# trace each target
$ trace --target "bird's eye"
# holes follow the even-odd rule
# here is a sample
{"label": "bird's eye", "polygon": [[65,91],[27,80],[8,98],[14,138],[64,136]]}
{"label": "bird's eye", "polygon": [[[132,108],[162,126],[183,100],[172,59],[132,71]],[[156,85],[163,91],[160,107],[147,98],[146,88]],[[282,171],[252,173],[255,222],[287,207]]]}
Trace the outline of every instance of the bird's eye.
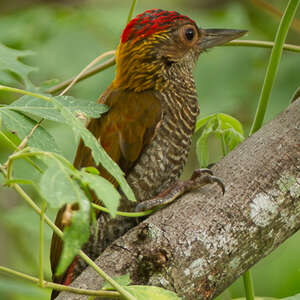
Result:
{"label": "bird's eye", "polygon": [[182,26],[179,31],[179,36],[181,40],[186,46],[190,47],[194,45],[197,42],[198,38],[198,31],[196,27],[192,24],[186,24]]}
{"label": "bird's eye", "polygon": [[186,32],[184,33],[187,40],[192,41],[195,35],[195,32],[193,28],[188,28],[184,31]]}

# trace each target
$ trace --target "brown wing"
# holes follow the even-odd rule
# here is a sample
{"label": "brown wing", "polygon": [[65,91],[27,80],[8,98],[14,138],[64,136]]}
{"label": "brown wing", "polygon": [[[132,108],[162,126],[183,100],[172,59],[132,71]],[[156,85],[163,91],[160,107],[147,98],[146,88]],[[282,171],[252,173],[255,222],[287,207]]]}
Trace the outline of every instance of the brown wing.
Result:
{"label": "brown wing", "polygon": [[[159,101],[152,92],[148,92],[138,93],[121,90],[117,90],[111,91],[111,87],[98,101],[107,105],[111,108],[107,113],[100,118],[91,120],[87,127],[93,134],[113,160],[118,163],[122,170],[127,174],[138,158],[143,148],[151,142],[157,125],[161,118],[161,109]],[[95,166],[91,153],[89,148],[85,147],[82,140],[79,145],[74,163],[76,168],[80,168],[88,166],[93,166],[97,167],[102,175],[113,183],[115,182],[111,175],[100,166]]]}
{"label": "brown wing", "polygon": [[[119,89],[115,90],[110,86],[98,100],[99,103],[103,103],[109,106],[110,110],[98,119],[92,119],[89,123],[87,127],[101,144],[106,151],[115,162],[117,162],[126,175],[134,165],[141,153],[144,147],[151,142],[155,133],[155,129],[161,118],[161,109],[160,102],[150,90],[142,93],[137,93]],[[93,166],[98,168],[101,175],[117,186],[117,184],[113,177],[101,166],[96,166],[92,157],[90,149],[84,146],[83,141],[80,141],[74,163],[75,167],[79,169],[83,167]],[[62,242],[56,234],[53,234],[52,239],[50,257],[52,271],[54,275],[62,250]],[[62,229],[61,219],[63,212],[63,208],[58,212],[55,224]],[[57,278],[53,277],[54,282],[61,282],[63,277]],[[99,201],[95,198],[95,202]]]}

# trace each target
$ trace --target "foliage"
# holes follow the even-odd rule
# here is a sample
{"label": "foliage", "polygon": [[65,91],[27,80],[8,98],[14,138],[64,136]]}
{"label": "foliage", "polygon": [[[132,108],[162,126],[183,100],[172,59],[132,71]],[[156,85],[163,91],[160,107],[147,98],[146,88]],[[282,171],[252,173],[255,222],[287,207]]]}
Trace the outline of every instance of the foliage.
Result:
{"label": "foliage", "polygon": [[[24,96],[15,101],[11,104],[7,106],[3,106],[1,110],[10,110],[17,111],[34,115],[51,121],[66,123],[66,121],[63,117],[58,109],[50,102],[32,97],[28,96]],[[73,114],[80,116],[79,113],[82,114],[82,119],[89,117],[96,118],[107,111],[109,109],[104,105],[96,104],[95,101],[87,99],[76,99],[70,96],[57,96],[53,98],[60,102],[63,106],[68,108]]]}
{"label": "foliage", "polygon": [[[0,113],[1,117],[6,130],[17,135],[20,139],[24,139],[28,135],[32,129],[36,125],[36,121],[31,118],[16,111],[10,110],[5,110],[4,107],[0,107]],[[42,150],[49,150],[55,152],[60,152],[59,148],[54,139],[52,135],[41,126],[40,125],[32,136],[28,141],[28,145],[38,148]]]}
{"label": "foliage", "polygon": [[[71,163],[59,154],[59,150],[52,136],[37,122],[23,114],[23,112],[67,124],[72,128],[76,137],[81,137],[86,146],[91,148],[96,165],[101,163],[116,178],[124,192],[130,200],[134,200],[134,195],[124,178],[120,169],[108,156],[93,136],[76,116],[78,114],[87,117],[98,117],[103,113],[107,111],[107,107],[95,103],[84,106],[82,100],[70,97],[53,97],[21,90],[0,85],[0,90],[15,92],[27,95],[21,98],[11,105],[3,105],[0,109],[1,120],[6,130],[15,132],[22,141],[31,146],[24,149],[20,145],[18,150],[8,158],[7,163],[0,168],[7,178],[5,185],[12,186],[17,183],[26,184],[32,184],[47,204],[51,207],[59,208],[67,204],[75,204],[79,208],[71,211],[70,224],[64,229],[64,246],[61,259],[57,269],[57,275],[62,274],[89,237],[90,204],[88,188],[91,188],[102,201],[112,216],[116,216],[116,211],[119,204],[120,195],[110,183],[100,176],[88,173],[89,169],[81,170],[76,170]],[[13,161],[25,158],[41,160],[46,168],[41,169],[34,165],[41,172],[39,185],[28,179],[25,173],[21,179],[13,178]],[[18,71],[25,82],[29,82],[27,68]],[[6,52],[13,58],[14,50],[6,48]],[[14,144],[4,132],[0,134]],[[42,101],[48,101],[51,105],[44,105]],[[34,101],[33,97],[37,98],[41,101]],[[20,51],[14,54],[20,55]]]}
{"label": "foliage", "polygon": [[37,69],[20,62],[19,58],[34,54],[32,51],[21,51],[7,48],[4,44],[0,44],[0,80],[2,75],[3,77],[1,81],[6,77],[10,77],[10,81],[15,79],[13,77],[17,75],[17,79],[20,79],[26,88],[31,88],[34,86],[28,76],[32,71]]}

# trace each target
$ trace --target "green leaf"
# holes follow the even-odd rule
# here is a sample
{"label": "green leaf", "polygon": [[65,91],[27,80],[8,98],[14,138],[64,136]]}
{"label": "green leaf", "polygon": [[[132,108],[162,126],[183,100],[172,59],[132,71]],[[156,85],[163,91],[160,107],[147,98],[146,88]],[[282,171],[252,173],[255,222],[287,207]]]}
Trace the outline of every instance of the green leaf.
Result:
{"label": "green leaf", "polygon": [[82,140],[83,140],[85,145],[90,148],[94,159],[97,165],[101,163],[105,169],[107,169],[115,178],[119,184],[127,198],[132,201],[135,201],[135,197],[133,192],[124,178],[123,173],[119,166],[113,161],[105,151],[99,144],[95,137],[92,135],[90,131],[86,129],[84,125],[78,120],[74,116],[71,111],[66,108],[58,101],[54,98],[51,98],[53,102],[60,111],[66,121],[72,129],[75,136],[75,138],[81,136]]}
{"label": "green leaf", "polygon": [[28,76],[33,71],[38,70],[35,68],[27,65],[19,61],[19,58],[35,54],[31,51],[24,51],[12,49],[7,47],[0,43],[0,71],[5,72],[11,72],[14,74],[18,75],[22,80],[27,88],[31,88],[34,86],[33,85]]}
{"label": "green leaf", "polygon": [[[0,114],[2,117],[3,123],[9,131],[17,133],[18,137],[22,140],[30,133],[32,129],[36,124],[36,122],[30,118],[18,112],[5,110],[0,109]],[[32,136],[29,139],[27,143],[30,146],[44,150],[60,153],[60,151],[53,137],[40,125],[34,132]]]}
{"label": "green leaf", "polygon": [[39,183],[40,187],[40,191],[42,195],[52,208],[57,208],[62,207],[64,204],[69,203],[71,204],[76,203],[80,203],[84,200],[88,200],[86,196],[77,183],[77,182],[70,177],[71,172],[64,164],[57,160],[50,160],[46,159],[45,161],[49,166],[47,170],[43,174]]}
{"label": "green leaf", "polygon": [[121,197],[119,193],[115,188],[109,181],[104,178],[100,176],[80,171],[80,175],[83,182],[89,186],[95,193],[98,199],[100,199],[108,210],[112,217],[116,216],[117,209],[119,205],[119,201]]}
{"label": "green leaf", "polygon": [[[29,96],[24,96],[19,99],[8,106],[3,107],[0,109],[10,109],[32,114],[46,119],[58,122],[66,122],[57,108],[52,102],[44,100]],[[77,99],[73,97],[69,96],[57,96],[53,98],[60,102],[64,106],[68,108],[71,112],[81,114],[86,117],[98,118],[102,114],[108,111],[108,107],[102,104],[98,104],[93,100]]]}
{"label": "green leaf", "polygon": [[[127,286],[131,283],[130,274],[127,273],[127,274],[116,277],[113,277],[114,281],[115,281],[122,286]],[[115,290],[115,288],[111,286],[108,282],[107,282],[103,285],[102,290]]]}
{"label": "green leaf", "polygon": [[179,300],[183,298],[178,297],[175,293],[165,289],[159,287],[151,286],[140,286],[136,285],[138,286],[132,286],[124,287],[124,288],[139,300]]}
{"label": "green leaf", "polygon": [[81,199],[80,205],[80,209],[77,211],[73,211],[72,222],[71,226],[65,227],[64,232],[64,244],[61,258],[57,268],[56,275],[60,275],[63,273],[73,260],[74,258],[82,247],[88,240],[90,232],[90,202],[86,199]]}

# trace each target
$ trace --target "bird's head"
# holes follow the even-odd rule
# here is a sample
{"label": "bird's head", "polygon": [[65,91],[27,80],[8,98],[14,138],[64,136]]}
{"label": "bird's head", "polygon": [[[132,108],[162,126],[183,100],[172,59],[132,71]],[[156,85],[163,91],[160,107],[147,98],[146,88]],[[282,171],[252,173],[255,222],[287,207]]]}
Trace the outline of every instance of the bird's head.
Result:
{"label": "bird's head", "polygon": [[177,12],[158,9],[152,9],[144,12],[133,19],[128,23],[121,36],[120,43],[117,50],[116,57],[117,67],[115,79],[113,83],[115,87],[120,87],[126,89],[130,89],[138,92],[150,89],[158,90],[164,88],[169,83],[170,77],[182,70],[182,74],[191,73],[194,66],[200,53],[209,48],[220,45],[244,35],[247,31],[243,30],[219,29],[205,29],[199,28],[193,20],[186,16],[182,15]]}

